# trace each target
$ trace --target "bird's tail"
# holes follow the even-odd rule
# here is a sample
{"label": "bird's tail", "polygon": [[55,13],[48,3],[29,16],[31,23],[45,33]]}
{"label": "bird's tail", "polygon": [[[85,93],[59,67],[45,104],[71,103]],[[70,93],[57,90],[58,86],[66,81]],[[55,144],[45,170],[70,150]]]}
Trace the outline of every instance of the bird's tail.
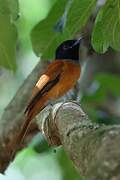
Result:
{"label": "bird's tail", "polygon": [[11,156],[11,160],[13,160],[13,158],[14,158],[17,151],[19,147],[22,143],[26,134],[27,133],[30,126],[33,118],[45,107],[45,105],[47,94],[46,96],[42,96],[40,92],[39,91],[38,95],[33,98],[28,105],[25,111],[25,119],[20,131],[18,135],[15,139],[15,140],[13,144],[14,149]]}
{"label": "bird's tail", "polygon": [[11,160],[13,160],[17,151],[18,151],[19,147],[22,143],[26,135],[31,124],[32,116],[33,115],[26,115],[25,119],[26,117],[24,124],[23,124],[19,133],[17,137],[16,137],[14,142],[13,145],[14,150],[12,152],[11,156]]}

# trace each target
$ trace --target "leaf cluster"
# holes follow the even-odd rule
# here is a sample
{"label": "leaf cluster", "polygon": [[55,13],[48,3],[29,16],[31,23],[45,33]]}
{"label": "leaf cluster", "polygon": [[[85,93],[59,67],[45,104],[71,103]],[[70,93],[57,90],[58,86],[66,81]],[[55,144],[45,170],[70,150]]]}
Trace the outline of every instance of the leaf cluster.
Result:
{"label": "leaf cluster", "polygon": [[[45,59],[49,59],[54,58],[54,53],[56,48],[62,41],[67,39],[74,38],[76,34],[82,30],[85,26],[90,17],[95,11],[98,6],[98,0],[63,0],[59,1],[55,0],[54,4],[51,0],[49,0],[49,5],[51,2],[51,8],[46,18],[38,23],[31,32],[31,40],[33,49],[37,56],[41,55]],[[120,51],[120,0],[106,0],[104,4],[100,7],[95,20],[91,36],[91,43],[95,51],[99,53],[105,53],[109,47],[113,48],[115,50]],[[15,70],[16,68],[16,55],[17,33],[18,29],[15,25],[19,15],[19,5],[18,0],[0,0],[0,65],[10,69]]]}

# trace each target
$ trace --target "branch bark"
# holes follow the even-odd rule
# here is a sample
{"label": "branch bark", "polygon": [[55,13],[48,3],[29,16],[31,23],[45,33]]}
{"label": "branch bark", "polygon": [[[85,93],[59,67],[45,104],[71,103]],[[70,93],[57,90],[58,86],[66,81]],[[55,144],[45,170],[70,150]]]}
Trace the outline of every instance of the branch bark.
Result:
{"label": "branch bark", "polygon": [[46,137],[50,145],[58,145],[62,144],[69,157],[73,162],[78,171],[89,180],[114,180],[112,179],[119,180],[120,178],[120,148],[120,126],[111,126],[99,125],[91,122],[91,121],[78,104],[71,102],[67,102],[63,104],[58,104],[49,109],[50,112],[49,115],[43,116],[44,112],[39,116],[38,125],[43,130]]}

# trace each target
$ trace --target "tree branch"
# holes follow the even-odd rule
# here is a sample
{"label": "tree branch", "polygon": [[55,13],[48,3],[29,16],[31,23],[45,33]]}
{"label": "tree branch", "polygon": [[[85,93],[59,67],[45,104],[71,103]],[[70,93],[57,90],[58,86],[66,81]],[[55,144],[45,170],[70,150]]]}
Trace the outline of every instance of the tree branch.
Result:
{"label": "tree branch", "polygon": [[58,145],[62,144],[69,157],[73,162],[76,167],[80,173],[85,176],[89,180],[114,180],[112,179],[119,180],[120,178],[120,150],[119,152],[120,146],[120,126],[111,126],[99,125],[91,122],[88,117],[81,108],[78,104],[71,102],[67,102],[63,104],[58,104],[54,106],[49,109],[50,113],[43,117],[44,111],[40,116],[39,114],[38,122],[40,129],[42,128],[47,139],[50,145]]}

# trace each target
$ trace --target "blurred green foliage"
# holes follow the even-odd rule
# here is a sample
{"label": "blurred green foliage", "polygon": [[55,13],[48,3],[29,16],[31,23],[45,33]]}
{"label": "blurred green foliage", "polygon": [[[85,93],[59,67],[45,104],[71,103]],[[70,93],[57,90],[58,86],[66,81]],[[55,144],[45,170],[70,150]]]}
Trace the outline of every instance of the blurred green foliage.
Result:
{"label": "blurred green foliage", "polygon": [[[6,2],[8,6],[9,4],[9,12],[11,16],[12,14],[12,18],[15,22],[19,16],[19,1],[17,0],[4,0],[4,4]],[[1,0],[2,2],[3,4],[3,1]]]}
{"label": "blurred green foliage", "polygon": [[85,108],[86,109],[89,116],[93,121],[108,124],[120,124],[120,123],[119,117],[117,117],[117,112],[115,117],[114,113],[112,116],[110,113],[111,112],[106,112],[106,108],[101,108],[103,107],[110,106],[111,109],[111,107],[116,109],[116,108],[111,99],[115,99],[113,100],[115,101],[119,100],[120,96],[120,77],[116,75],[112,74],[101,74],[103,73],[99,74],[95,77],[93,82],[92,84],[84,94],[82,98],[81,103]]}
{"label": "blurred green foliage", "polygon": [[[63,0],[59,1],[53,0],[44,0],[46,1],[39,0],[35,0],[33,6],[33,1],[29,0],[23,1],[24,0],[19,1],[11,0],[0,0],[0,27],[2,27],[0,33],[1,50],[0,53],[0,65],[15,70],[16,66],[15,59],[15,48],[17,41],[16,30],[18,33],[18,37],[19,43],[22,43],[22,47],[27,47],[31,46],[30,37],[31,33],[31,37],[33,49],[38,56],[42,56],[48,59],[53,58],[55,50],[59,43],[66,39],[74,37],[76,33],[80,31],[85,25],[90,16],[95,8],[97,0]],[[100,9],[96,18],[95,23],[93,30],[92,37],[92,43],[93,47],[96,51],[100,53],[104,53],[110,47],[116,50],[120,50],[120,37],[119,33],[120,29],[120,22],[119,18],[120,14],[119,0],[107,0],[104,6]],[[16,29],[14,25],[14,24],[16,24]],[[45,19],[46,15],[48,17]]]}
{"label": "blurred green foliage", "polygon": [[69,177],[69,180],[83,180],[83,177],[80,177],[80,176],[74,168],[72,162],[73,161],[70,161],[65,152],[63,148],[60,148],[59,152],[58,150],[58,163],[59,163],[62,170],[63,178],[62,180],[67,180]]}
{"label": "blurred green foliage", "polygon": [[15,71],[16,67],[16,49],[17,35],[17,31],[14,24],[11,22],[15,19],[16,19],[18,12],[18,1],[13,0],[11,1],[4,0],[0,0],[0,65],[1,65],[7,68],[11,69]]}
{"label": "blurred green foliage", "polygon": [[[35,179],[37,173],[38,176],[40,180],[41,179],[44,177],[44,179],[48,179],[49,176],[49,180],[68,180],[66,179],[73,180],[81,180],[84,178],[80,177],[80,176],[74,168],[72,163],[67,156],[64,151],[62,147],[57,148],[55,152],[55,148],[51,148],[49,147],[48,151],[44,151],[41,153],[37,153],[30,147],[29,147],[25,149],[18,154],[13,164],[16,168],[16,165],[21,170],[25,177],[29,178],[30,179],[32,175]],[[44,172],[44,176],[42,172],[42,170]],[[52,175],[52,179],[51,177]]]}
{"label": "blurred green foliage", "polygon": [[107,0],[104,6],[102,7],[101,8],[97,16],[93,30],[92,39],[93,48],[98,52],[101,53],[103,53],[107,51],[108,47],[111,47],[116,50],[120,51],[120,1],[118,0]]}
{"label": "blurred green foliage", "polygon": [[[33,30],[31,35],[33,48],[35,52],[39,57],[42,52],[42,54],[43,58],[47,59],[52,58],[54,58],[54,53],[56,48],[60,43],[66,39],[69,39],[74,37],[77,31],[78,32],[84,26],[89,17],[92,12],[92,11],[96,4],[96,0],[84,0],[78,1],[80,0],[75,0],[70,3],[69,2],[68,0],[62,0],[60,1],[56,1],[56,2],[51,10],[48,15],[46,19],[37,24]],[[63,23],[63,27],[62,32],[56,32],[55,26],[56,28],[56,22],[58,25],[61,24],[61,27]],[[66,5],[68,5],[67,2],[69,3],[69,6]],[[60,21],[60,23],[57,22]]]}
{"label": "blurred green foliage", "polygon": [[0,0],[0,16],[1,14],[4,15],[11,16],[12,20],[16,20],[19,12],[19,5],[18,0]]}
{"label": "blurred green foliage", "polygon": [[[104,103],[109,95],[116,97],[119,97],[120,95],[120,80],[119,76],[112,74],[105,74],[101,73],[103,74],[97,74],[97,76],[95,77],[93,82],[91,86],[88,90],[88,91],[85,95],[84,100],[85,102],[92,103],[96,105],[97,104]],[[94,84],[94,88],[93,86]]]}

